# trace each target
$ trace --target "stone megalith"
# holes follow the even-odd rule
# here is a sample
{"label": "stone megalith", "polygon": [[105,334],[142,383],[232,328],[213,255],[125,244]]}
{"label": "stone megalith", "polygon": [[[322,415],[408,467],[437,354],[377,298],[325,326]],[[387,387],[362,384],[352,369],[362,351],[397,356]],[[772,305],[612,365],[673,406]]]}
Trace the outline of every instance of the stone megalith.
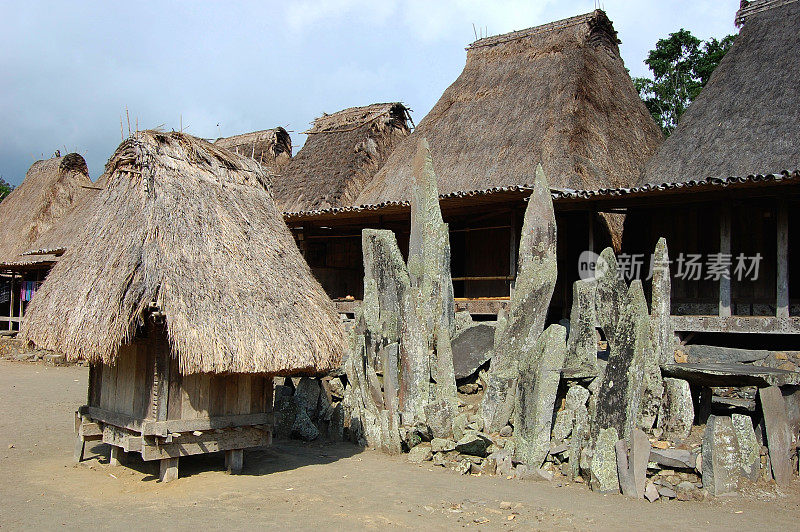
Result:
{"label": "stone megalith", "polygon": [[621,309],[620,315],[602,383],[599,388],[592,434],[597,435],[600,430],[613,427],[617,432],[630,446],[633,429],[639,426],[645,382],[644,376],[647,352],[650,345],[650,331],[649,316],[642,286],[640,281],[636,280],[631,283]]}
{"label": "stone megalith", "polygon": [[596,282],[579,280],[573,284],[573,301],[570,316],[570,328],[567,347],[567,355],[564,366],[565,370],[570,372],[570,377],[596,376],[597,372],[597,333],[595,327],[597,321],[595,304]]}
{"label": "stone megalith", "polygon": [[455,305],[450,266],[451,260],[448,226],[442,221],[436,177],[427,139],[421,138],[413,161],[411,191],[411,231],[409,239],[408,271],[411,286],[416,289],[418,298],[416,309],[430,355],[430,376],[433,400],[442,400],[452,405],[453,416],[457,407],[457,395],[451,341],[455,328]]}
{"label": "stone megalith", "polygon": [[613,249],[609,247],[603,250],[600,255],[595,269],[596,293],[596,313],[598,322],[609,344],[613,345],[617,327],[628,288],[619,269]]}
{"label": "stone megalith", "polygon": [[590,486],[593,491],[598,491],[601,493],[619,493],[620,489],[617,464],[616,448],[616,444],[619,440],[619,436],[617,431],[613,426],[605,429],[601,429],[596,440],[592,457],[590,469]]}
{"label": "stone megalith", "polygon": [[554,406],[564,360],[566,353],[566,329],[559,325],[551,325],[542,333],[531,351],[524,354],[520,362],[514,413],[514,435],[516,439],[516,459],[533,468],[540,468],[547,457],[550,445]]}
{"label": "stone megalith", "polygon": [[694,407],[689,383],[685,379],[663,378],[664,390],[664,398],[661,404],[658,419],[657,427],[663,430],[666,438],[684,440],[689,436],[694,420]]}
{"label": "stone megalith", "polygon": [[734,413],[730,416],[736,437],[739,453],[739,462],[741,475],[751,481],[756,482],[760,476],[760,453],[761,447],[756,438],[753,423],[751,417],[746,415]]}
{"label": "stone megalith", "polygon": [[704,434],[702,446],[702,479],[703,487],[708,490],[711,495],[717,496],[735,492],[738,486],[738,479],[740,475],[739,452],[736,434],[730,417],[710,415],[708,420]]}
{"label": "stone megalith", "polygon": [[660,365],[670,364],[674,363],[675,332],[671,317],[671,287],[670,264],[666,239],[662,237],[657,242],[653,256],[653,270],[651,300],[651,321],[653,333],[653,341]]}
{"label": "stone megalith", "polygon": [[487,378],[487,388],[481,403],[481,412],[487,432],[496,432],[508,423],[513,407],[521,354],[531,350],[543,329],[557,276],[556,239],[556,225],[550,189],[540,164],[536,170],[534,190],[528,201],[519,248],[518,269],[516,284],[509,305],[509,309],[504,320],[498,320],[493,353]]}

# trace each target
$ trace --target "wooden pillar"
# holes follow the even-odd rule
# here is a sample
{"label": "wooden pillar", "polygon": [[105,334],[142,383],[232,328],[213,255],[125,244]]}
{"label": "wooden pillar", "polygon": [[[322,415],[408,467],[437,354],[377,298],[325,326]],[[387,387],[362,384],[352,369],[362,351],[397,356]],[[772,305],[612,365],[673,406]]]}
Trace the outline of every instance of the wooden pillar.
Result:
{"label": "wooden pillar", "polygon": [[776,305],[778,318],[789,318],[789,308],[788,250],[789,237],[788,232],[788,207],[785,200],[778,201],[777,218],[777,301]]}
{"label": "wooden pillar", "polygon": [[236,449],[225,451],[225,466],[227,474],[237,474],[241,473],[243,466],[243,449]]}
{"label": "wooden pillar", "polygon": [[588,220],[588,250],[592,252],[596,251],[595,250],[594,239],[594,212],[589,211],[587,216]]}
{"label": "wooden pillar", "polygon": [[179,474],[178,472],[179,458],[175,456],[175,458],[160,459],[159,480],[164,483],[177,479]]}
{"label": "wooden pillar", "polygon": [[110,448],[109,465],[115,467],[121,465],[124,461],[123,455],[124,451],[119,447],[112,445]]}
{"label": "wooden pillar", "polygon": [[85,440],[81,435],[76,433],[75,440],[74,450],[73,454],[73,458],[76,463],[83,461],[85,450]]}
{"label": "wooden pillar", "polygon": [[[722,205],[720,212],[720,253],[730,255],[731,253],[731,211],[729,205]],[[731,317],[731,285],[730,274],[726,277],[721,277],[719,281],[719,315],[722,317]]]}
{"label": "wooden pillar", "polygon": [[[12,273],[11,278],[11,290],[9,302],[9,318],[14,317],[14,309],[15,305],[14,296],[16,289],[15,283],[16,275],[15,273]],[[8,326],[9,331],[14,329],[14,322],[10,319],[9,319]]]}

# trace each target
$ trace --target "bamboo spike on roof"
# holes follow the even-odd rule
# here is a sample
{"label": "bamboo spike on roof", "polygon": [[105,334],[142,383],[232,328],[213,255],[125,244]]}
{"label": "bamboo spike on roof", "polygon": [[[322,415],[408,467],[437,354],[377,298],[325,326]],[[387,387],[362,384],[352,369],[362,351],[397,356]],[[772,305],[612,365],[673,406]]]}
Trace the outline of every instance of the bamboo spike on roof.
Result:
{"label": "bamboo spike on roof", "polygon": [[713,73],[705,87],[680,119],[678,126],[647,166],[640,182],[654,184],[717,177],[743,176],[791,171],[800,168],[800,136],[797,125],[800,117],[800,1],[775,0],[766,2],[754,2],[743,8],[752,10],[743,19],[744,24],[730,49]]}
{"label": "bamboo spike on roof", "polygon": [[626,187],[634,184],[646,162],[664,139],[639,97],[619,55],[617,34],[605,13],[599,10],[591,13],[512,33],[478,40],[468,48],[465,68],[411,135],[392,154],[374,178],[354,201],[354,206],[408,200],[412,157],[417,137],[426,137],[429,141],[442,194],[534,183],[536,166],[541,163],[554,189],[588,189]]}
{"label": "bamboo spike on roof", "polygon": [[252,159],[258,162],[273,173],[279,173],[292,156],[292,146],[290,134],[282,127],[241,134],[228,137],[219,138],[213,143],[216,145]]}
{"label": "bamboo spike on roof", "polygon": [[278,207],[285,212],[293,212],[350,205],[366,183],[370,181],[392,151],[410,133],[408,109],[400,103],[394,102],[351,108],[317,118],[314,122],[312,128],[305,132],[309,137],[300,151],[273,180],[273,190]]}
{"label": "bamboo spike on roof", "polygon": [[269,175],[257,162],[185,134],[142,131],[122,143],[106,165],[107,187],[99,193],[84,229],[50,273],[27,310],[20,337],[43,347],[63,352],[68,358],[113,363],[122,345],[131,341],[154,301],[164,314],[172,355],[177,359],[182,373],[207,372],[255,372],[272,374],[317,373],[337,367],[347,344],[335,308],[309,270],[273,202],[268,189]]}
{"label": "bamboo spike on roof", "polygon": [[28,171],[22,184],[0,203],[0,263],[12,266],[24,260],[19,256],[29,249],[34,242],[58,223],[72,207],[83,200],[92,185],[84,158],[75,152],[68,155],[35,162]]}

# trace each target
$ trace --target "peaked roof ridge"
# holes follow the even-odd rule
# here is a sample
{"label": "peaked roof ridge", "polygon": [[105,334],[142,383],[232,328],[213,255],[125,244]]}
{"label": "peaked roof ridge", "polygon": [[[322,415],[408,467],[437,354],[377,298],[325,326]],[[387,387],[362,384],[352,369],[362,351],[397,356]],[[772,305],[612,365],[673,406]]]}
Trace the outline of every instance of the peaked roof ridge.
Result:
{"label": "peaked roof ridge", "polygon": [[399,112],[406,112],[409,110],[400,102],[387,102],[385,103],[375,103],[364,106],[352,107],[341,110],[331,114],[326,113],[314,120],[311,128],[303,133],[309,135],[323,133],[336,133],[355,129],[395,110]]}
{"label": "peaked roof ridge", "polygon": [[591,12],[521,30],[514,31],[507,33],[479,39],[470,44],[466,49],[468,51],[473,49],[500,45],[506,43],[541,34],[545,34],[558,30],[560,30],[587,23],[591,24],[595,20],[606,22],[612,33],[614,38],[616,38],[616,34],[611,23],[606,14],[603,10],[598,9]]}
{"label": "peaked roof ridge", "polygon": [[740,8],[736,15],[735,22],[738,27],[745,24],[748,18],[755,14],[796,2],[798,0],[742,0]]}

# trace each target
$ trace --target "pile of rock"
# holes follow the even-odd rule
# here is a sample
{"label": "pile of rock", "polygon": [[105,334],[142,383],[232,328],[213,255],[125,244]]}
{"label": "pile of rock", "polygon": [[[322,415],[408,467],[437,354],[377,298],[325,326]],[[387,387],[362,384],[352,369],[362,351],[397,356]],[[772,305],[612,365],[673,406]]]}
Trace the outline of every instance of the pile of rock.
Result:
{"label": "pile of rock", "polygon": [[[27,343],[14,338],[4,337],[0,337],[0,358],[20,362],[42,362],[49,365],[60,366],[70,364],[64,355],[52,351],[39,349],[33,347]],[[88,365],[83,361],[79,361],[77,365]]]}

